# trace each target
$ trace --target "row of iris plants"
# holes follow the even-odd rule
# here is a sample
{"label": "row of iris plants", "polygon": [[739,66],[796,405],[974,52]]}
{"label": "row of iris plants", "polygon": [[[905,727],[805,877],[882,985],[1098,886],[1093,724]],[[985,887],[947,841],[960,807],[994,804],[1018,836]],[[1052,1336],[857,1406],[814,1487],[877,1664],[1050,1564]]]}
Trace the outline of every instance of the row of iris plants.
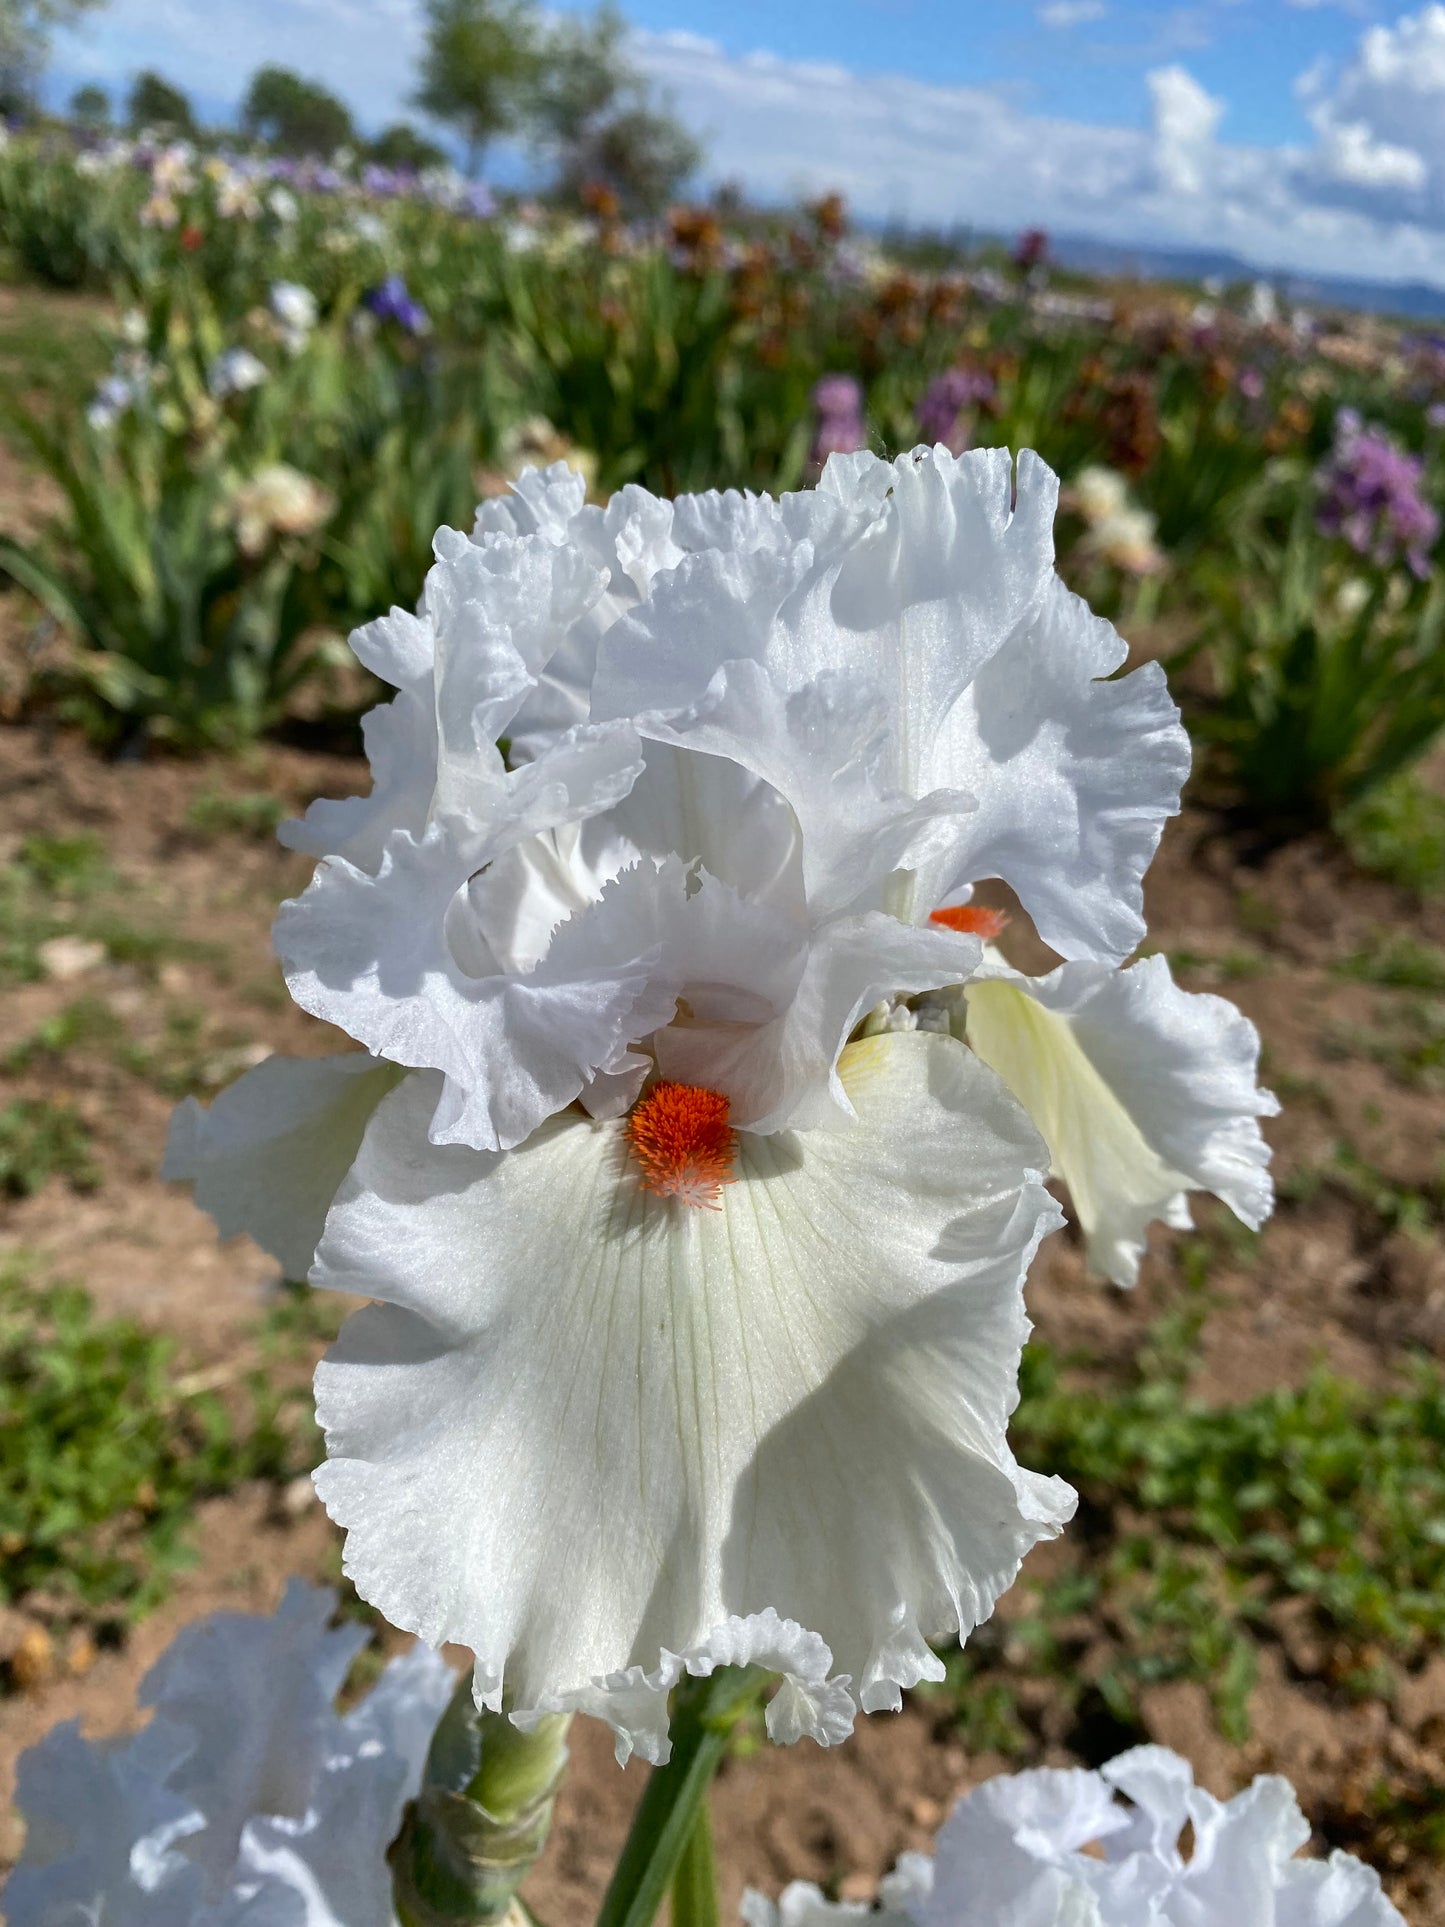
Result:
{"label": "row of iris plants", "polygon": [[1425,751],[1445,719],[1436,546],[1445,491],[1445,339],[1282,312],[1263,292],[1232,302],[1178,290],[1120,297],[1063,277],[932,259],[852,235],[836,201],[769,220],[679,208],[655,231],[623,227],[605,204],[578,215],[495,205],[455,178],[284,165],[143,141],[81,148],[54,139],[12,140],[0,155],[0,244],[13,270],[58,286],[103,288],[110,369],[81,407],[71,389],[10,401],[3,428],[58,485],[66,505],[53,530],[27,542],[0,538],[0,561],[76,645],[34,700],[59,703],[105,739],[143,734],[184,745],[239,740],[282,722],[305,686],[334,674],[348,628],[418,594],[436,526],[461,523],[526,460],[570,459],[600,500],[632,480],[666,493],[720,486],[776,491],[808,484],[830,452],[931,443],[1036,447],[1065,479],[1064,565],[1089,599],[1191,665],[1183,685],[1217,802],[1288,833],[1353,809]]}

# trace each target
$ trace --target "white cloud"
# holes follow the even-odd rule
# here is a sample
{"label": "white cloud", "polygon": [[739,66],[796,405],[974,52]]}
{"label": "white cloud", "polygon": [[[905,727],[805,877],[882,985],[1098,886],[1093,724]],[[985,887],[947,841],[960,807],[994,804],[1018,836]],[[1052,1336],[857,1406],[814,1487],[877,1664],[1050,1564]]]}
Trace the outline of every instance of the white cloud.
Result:
{"label": "white cloud", "polygon": [[1103,0],[1050,0],[1038,8],[1038,18],[1043,25],[1053,28],[1067,28],[1100,20],[1107,16],[1108,9]]}
{"label": "white cloud", "polygon": [[1306,170],[1308,188],[1319,199],[1372,209],[1383,219],[1422,221],[1433,230],[1445,230],[1445,6],[1436,2],[1387,26],[1372,26],[1362,36],[1354,55],[1333,79],[1317,68],[1301,79],[1301,89],[1318,142]]}
{"label": "white cloud", "polygon": [[1156,162],[1164,186],[1182,194],[1198,194],[1203,188],[1213,140],[1224,112],[1224,103],[1211,96],[1183,67],[1177,64],[1150,72],[1146,77],[1152,103]]}
{"label": "white cloud", "polygon": [[1413,193],[1425,187],[1431,171],[1423,157],[1412,149],[1376,139],[1363,121],[1339,122],[1322,116],[1317,126],[1320,134],[1319,163],[1328,177],[1340,183],[1370,189],[1398,189]]}

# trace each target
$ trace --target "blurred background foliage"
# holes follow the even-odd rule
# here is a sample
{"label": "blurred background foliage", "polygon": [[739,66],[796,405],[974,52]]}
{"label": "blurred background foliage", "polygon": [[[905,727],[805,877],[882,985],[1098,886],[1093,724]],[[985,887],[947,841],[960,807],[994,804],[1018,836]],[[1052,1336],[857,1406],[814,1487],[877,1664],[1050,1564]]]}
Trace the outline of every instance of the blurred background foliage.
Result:
{"label": "blurred background foliage", "polygon": [[[102,91],[82,88],[65,124],[36,117],[0,150],[0,253],[10,279],[87,297],[67,312],[76,347],[24,360],[7,386],[3,433],[50,488],[52,525],[0,535],[0,565],[37,605],[49,639],[11,710],[53,709],[110,743],[228,744],[369,698],[341,643],[349,627],[419,594],[436,525],[461,524],[526,461],[571,461],[599,501],[632,480],[659,491],[806,487],[830,453],[865,446],[889,455],[921,441],[1037,448],[1065,480],[1060,562],[1073,583],[1175,674],[1201,752],[1197,794],[1264,843],[1333,824],[1380,842],[1379,817],[1445,723],[1436,550],[1444,485],[1445,338],[1355,317],[1287,311],[1269,288],[1104,287],[1051,269],[1044,235],[961,254],[933,238],[855,232],[837,197],[791,212],[751,210],[725,189],[702,201],[681,198],[700,151],[629,62],[622,19],[609,9],[555,21],[528,0],[431,0],[413,104],[455,139],[468,171],[404,121],[369,143],[323,83],[269,64],[252,76],[234,129],[201,129],[189,101],[158,73],[136,75],[118,131]],[[501,136],[528,144],[545,194],[498,201],[475,172]],[[51,6],[10,0],[13,88],[32,87]]]}

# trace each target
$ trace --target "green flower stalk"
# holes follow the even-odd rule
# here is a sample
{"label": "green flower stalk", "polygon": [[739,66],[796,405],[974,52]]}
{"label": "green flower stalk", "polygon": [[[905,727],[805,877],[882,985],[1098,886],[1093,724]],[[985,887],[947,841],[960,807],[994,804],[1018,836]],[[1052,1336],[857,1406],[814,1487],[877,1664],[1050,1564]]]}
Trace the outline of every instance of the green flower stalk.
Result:
{"label": "green flower stalk", "polygon": [[399,1927],[482,1927],[491,1922],[516,1927],[532,1918],[515,1895],[545,1845],[567,1756],[566,1736],[571,1716],[555,1716],[524,1733],[503,1716],[476,1710],[469,1677],[463,1677],[433,1737],[418,1794],[404,1810],[401,1828],[389,1851]]}

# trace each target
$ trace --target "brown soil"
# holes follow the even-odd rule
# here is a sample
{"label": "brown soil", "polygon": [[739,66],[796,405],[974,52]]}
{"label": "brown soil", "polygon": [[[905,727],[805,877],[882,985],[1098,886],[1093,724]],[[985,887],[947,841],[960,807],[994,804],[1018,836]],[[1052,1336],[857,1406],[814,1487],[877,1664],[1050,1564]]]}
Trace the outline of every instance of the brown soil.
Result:
{"label": "brown soil", "polygon": [[[290,805],[359,788],[365,771],[352,761],[270,746],[243,760],[105,762],[64,734],[0,729],[0,861],[30,837],[93,833],[106,847],[127,916],[198,947],[150,965],[103,960],[82,980],[24,985],[0,1005],[0,1057],[81,994],[104,1002],[133,1039],[163,1056],[178,1012],[187,1015],[190,1059],[211,1063],[217,1083],[258,1050],[323,1051],[328,1034],[287,1004],[266,936],[275,902],[304,883],[307,867],[262,836],[187,827],[196,799],[278,794]],[[1194,958],[1185,981],[1233,997],[1262,1028],[1269,1074],[1289,1095],[1271,1134],[1283,1180],[1326,1164],[1341,1140],[1397,1187],[1438,1187],[1445,1097],[1440,1080],[1406,1073],[1390,1053],[1404,993],[1342,979],[1336,967],[1402,933],[1445,947],[1445,908],[1421,906],[1355,871],[1333,846],[1303,842],[1250,869],[1196,816],[1173,826],[1150,879],[1151,941]],[[218,1246],[208,1219],[156,1180],[171,1098],[106,1055],[79,1050],[0,1081],[0,1098],[63,1091],[93,1128],[102,1185],[80,1198],[58,1180],[0,1212],[0,1252],[27,1251],[43,1276],[81,1278],[106,1312],[125,1312],[176,1335],[188,1366],[204,1370],[234,1356],[277,1284],[274,1265],[244,1239]],[[1217,1268],[1195,1391],[1221,1402],[1300,1382],[1319,1359],[1367,1385],[1386,1385],[1411,1350],[1445,1348],[1445,1255],[1439,1240],[1396,1231],[1328,1179],[1309,1200],[1286,1204],[1266,1232],[1258,1259]],[[714,1808],[728,1919],[744,1882],[773,1891],[792,1876],[840,1880],[845,1894],[864,1893],[903,1847],[924,1847],[957,1790],[1011,1763],[966,1751],[930,1703],[913,1703],[900,1716],[868,1718],[845,1748],[761,1749],[726,1765]],[[1393,1702],[1328,1700],[1291,1652],[1308,1633],[1285,1616],[1264,1655],[1249,1746],[1235,1749],[1218,1736],[1203,1689],[1181,1682],[1153,1688],[1144,1705],[1148,1733],[1188,1754],[1205,1783],[1224,1793],[1267,1766],[1290,1773],[1324,1841],[1350,1845],[1375,1780],[1438,1788],[1445,1776],[1445,1656],[1410,1678]],[[0,1698],[0,1812],[17,1753],[58,1719],[78,1714],[99,1731],[126,1720],[140,1676],[181,1622],[220,1605],[270,1606],[289,1573],[334,1579],[338,1561],[331,1527],[304,1493],[249,1490],[206,1506],[198,1525],[199,1562],[159,1610],[78,1676]],[[645,1770],[617,1771],[606,1730],[581,1722],[554,1838],[527,1891],[542,1915],[561,1924],[591,1918]],[[1076,1240],[1051,1239],[1030,1282],[1030,1307],[1042,1336],[1104,1366],[1131,1356],[1173,1289],[1169,1238],[1162,1234],[1144,1286],[1131,1296],[1087,1282]],[[1445,1870],[1405,1846],[1383,1853],[1388,1879],[1416,1927],[1445,1927]],[[1009,934],[1020,963],[1047,961],[1021,922]],[[18,1849],[18,1822],[0,1822],[0,1865]],[[1069,1759],[1065,1734],[1042,1757]]]}

